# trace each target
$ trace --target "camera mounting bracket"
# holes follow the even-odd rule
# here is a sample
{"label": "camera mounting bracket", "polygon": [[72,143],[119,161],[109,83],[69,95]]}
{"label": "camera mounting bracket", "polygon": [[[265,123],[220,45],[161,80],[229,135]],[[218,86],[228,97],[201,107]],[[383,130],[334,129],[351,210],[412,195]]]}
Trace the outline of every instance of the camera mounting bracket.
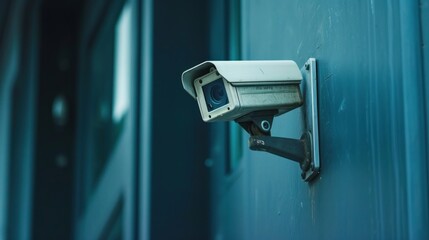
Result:
{"label": "camera mounting bracket", "polygon": [[301,108],[304,128],[303,133],[300,139],[294,139],[271,136],[271,129],[274,116],[278,114],[278,110],[253,112],[235,120],[238,124],[250,134],[249,143],[249,148],[252,150],[268,152],[291,160],[299,163],[300,167],[302,171],[301,176],[304,181],[309,182],[320,172],[320,166],[318,132],[317,91],[316,66],[316,59],[310,58],[301,70],[303,77],[303,81],[301,85],[301,90],[304,97],[304,103]]}

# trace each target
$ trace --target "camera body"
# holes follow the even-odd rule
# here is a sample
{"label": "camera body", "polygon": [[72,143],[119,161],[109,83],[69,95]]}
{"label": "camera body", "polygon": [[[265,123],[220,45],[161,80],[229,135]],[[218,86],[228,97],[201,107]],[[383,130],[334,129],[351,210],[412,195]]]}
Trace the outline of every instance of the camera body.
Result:
{"label": "camera body", "polygon": [[270,111],[274,112],[278,115],[289,111],[303,104],[303,100],[300,89],[300,84],[302,77],[300,70],[295,62],[290,60],[275,60],[273,61],[206,61],[183,72],[182,77],[182,83],[185,90],[193,97],[197,100],[202,118],[206,122],[236,120],[248,114],[263,111]]}
{"label": "camera body", "polygon": [[[184,88],[198,103],[202,118],[206,122],[235,120],[250,136],[248,142],[250,150],[263,151],[298,162],[301,169],[301,176],[303,180],[309,182],[319,174],[320,170],[317,105],[317,85],[316,58],[310,58],[300,70],[295,62],[290,60],[268,61],[206,61],[187,70],[182,74],[182,83]],[[270,136],[274,117],[287,112],[302,105],[303,105],[301,117],[305,127],[300,139],[283,138]],[[301,95],[301,80],[303,93]]]}

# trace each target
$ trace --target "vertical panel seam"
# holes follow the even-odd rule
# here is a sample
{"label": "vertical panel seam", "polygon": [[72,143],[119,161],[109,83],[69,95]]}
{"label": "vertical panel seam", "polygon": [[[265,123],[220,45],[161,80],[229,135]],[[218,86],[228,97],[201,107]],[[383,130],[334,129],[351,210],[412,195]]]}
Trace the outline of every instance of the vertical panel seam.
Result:
{"label": "vertical panel seam", "polygon": [[426,171],[427,167],[427,155],[425,147],[426,133],[425,118],[423,98],[422,66],[420,26],[419,0],[402,0],[400,3],[400,19],[401,35],[403,88],[404,114],[405,158],[406,164],[407,197],[408,227],[408,235],[409,239],[428,239],[427,227],[428,219],[427,175]]}

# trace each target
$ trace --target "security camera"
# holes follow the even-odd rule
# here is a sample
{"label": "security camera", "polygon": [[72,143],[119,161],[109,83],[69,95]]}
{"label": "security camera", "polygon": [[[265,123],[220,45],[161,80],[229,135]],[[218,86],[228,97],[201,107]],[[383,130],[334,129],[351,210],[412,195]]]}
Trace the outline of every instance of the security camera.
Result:
{"label": "security camera", "polygon": [[[182,83],[185,90],[197,100],[202,118],[205,122],[220,121],[235,121],[250,134],[249,141],[249,149],[267,152],[298,162],[302,171],[303,180],[308,181],[313,180],[320,170],[320,164],[318,152],[318,145],[316,63],[315,58],[310,58],[301,70],[294,61],[287,60],[275,61],[206,61],[183,72],[182,77]],[[303,79],[302,72],[305,76],[304,86],[305,104],[303,110],[306,114],[302,114],[306,127],[300,139],[293,139],[271,136],[271,129],[274,117],[287,112],[304,104],[300,84]]]}
{"label": "security camera", "polygon": [[[193,97],[197,100],[202,118],[205,122],[238,120],[252,113],[257,114],[261,112],[268,112],[275,116],[284,113],[302,105],[303,101],[299,85],[302,79],[300,70],[294,61],[286,60],[280,60],[278,61],[207,61],[193,67],[183,72],[182,77],[182,83],[185,90]],[[269,127],[265,123],[265,128]]]}

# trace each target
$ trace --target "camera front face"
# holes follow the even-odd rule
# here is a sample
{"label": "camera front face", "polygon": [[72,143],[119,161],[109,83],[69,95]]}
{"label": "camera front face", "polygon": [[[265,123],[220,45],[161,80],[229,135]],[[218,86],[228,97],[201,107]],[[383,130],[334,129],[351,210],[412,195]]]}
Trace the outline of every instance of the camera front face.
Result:
{"label": "camera front face", "polygon": [[207,122],[222,121],[232,121],[253,112],[264,111],[271,111],[275,110],[280,114],[287,112],[301,105],[303,101],[302,98],[299,85],[302,79],[301,73],[295,62],[287,60],[282,61],[207,61],[191,68],[182,73],[182,84],[185,90],[193,97],[197,100],[199,108],[203,121]]}
{"label": "camera front face", "polygon": [[210,121],[219,120],[223,117],[225,117],[232,113],[235,108],[235,102],[237,102],[236,98],[233,93],[233,88],[215,69],[209,73],[205,75],[194,80],[194,87],[196,92],[197,98],[198,103],[203,120],[207,122]]}

